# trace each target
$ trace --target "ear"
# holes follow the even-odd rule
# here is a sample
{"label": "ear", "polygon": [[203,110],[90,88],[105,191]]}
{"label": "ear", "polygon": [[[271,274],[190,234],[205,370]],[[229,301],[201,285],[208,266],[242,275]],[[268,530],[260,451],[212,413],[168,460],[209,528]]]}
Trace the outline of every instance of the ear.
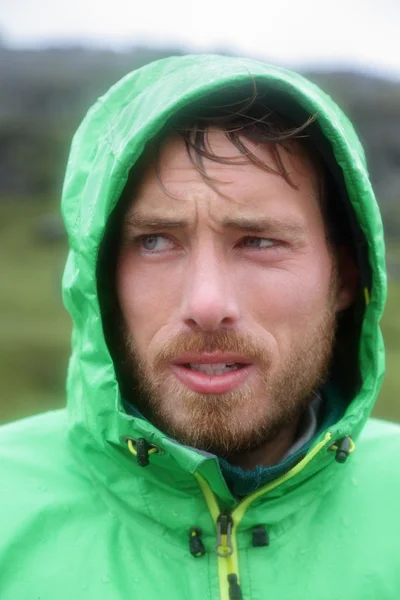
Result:
{"label": "ear", "polygon": [[359,273],[357,268],[353,249],[347,244],[343,244],[338,247],[336,255],[339,282],[336,303],[336,311],[340,312],[351,306],[355,302],[359,281]]}

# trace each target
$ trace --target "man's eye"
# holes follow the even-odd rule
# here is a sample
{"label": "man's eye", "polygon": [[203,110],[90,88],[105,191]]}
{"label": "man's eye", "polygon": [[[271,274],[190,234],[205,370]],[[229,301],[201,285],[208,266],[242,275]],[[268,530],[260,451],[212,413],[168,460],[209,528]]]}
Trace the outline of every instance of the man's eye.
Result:
{"label": "man's eye", "polygon": [[147,235],[141,236],[139,241],[142,248],[147,251],[160,251],[170,249],[173,245],[172,241],[166,237],[162,235],[156,234]]}
{"label": "man's eye", "polygon": [[243,244],[245,247],[256,248],[265,248],[270,247],[276,244],[276,241],[268,238],[254,237],[247,237],[243,240]]}

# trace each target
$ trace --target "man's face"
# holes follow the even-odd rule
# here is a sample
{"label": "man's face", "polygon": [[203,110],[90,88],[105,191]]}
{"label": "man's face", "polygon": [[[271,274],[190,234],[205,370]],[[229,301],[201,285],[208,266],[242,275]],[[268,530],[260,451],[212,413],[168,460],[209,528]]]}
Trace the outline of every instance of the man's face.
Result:
{"label": "man's face", "polygon": [[[333,343],[337,310],[343,308],[346,298],[339,285],[334,259],[327,243],[324,223],[319,205],[317,176],[308,158],[294,144],[290,152],[280,151],[296,190],[280,176],[266,171],[246,161],[219,130],[210,130],[211,149],[219,156],[237,158],[236,164],[221,164],[205,159],[204,165],[213,185],[207,182],[190,161],[181,138],[172,135],[161,148],[158,177],[152,165],[147,168],[124,220],[123,235],[117,269],[117,291],[125,328],[125,342],[129,367],[143,389],[137,405],[145,416],[167,434],[184,443],[220,454],[255,448],[270,440],[295,419],[325,378]],[[271,148],[246,142],[255,154],[273,168],[277,168]]]}

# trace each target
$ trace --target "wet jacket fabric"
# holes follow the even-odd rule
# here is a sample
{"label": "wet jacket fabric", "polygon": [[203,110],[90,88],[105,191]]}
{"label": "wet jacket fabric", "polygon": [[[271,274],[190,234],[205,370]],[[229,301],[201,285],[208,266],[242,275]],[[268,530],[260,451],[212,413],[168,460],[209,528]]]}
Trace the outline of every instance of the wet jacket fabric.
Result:
{"label": "wet jacket fabric", "polygon": [[[384,351],[379,325],[386,293],[382,224],[368,177],[363,151],[349,121],[325,94],[298,75],[257,62],[213,56],[191,56],[161,60],[126,76],[92,107],[75,137],[68,165],[63,196],[63,213],[71,245],[63,282],[64,301],[73,318],[72,354],[68,371],[68,407],[7,425],[0,429],[0,600],[150,600],[163,599],[218,600],[311,599],[393,600],[400,597],[400,534],[399,427],[369,418],[384,374]],[[362,291],[364,303],[357,364],[360,383],[339,420],[320,433],[300,460],[260,489],[238,502],[231,494],[221,474],[217,459],[176,443],[144,420],[126,413],[103,330],[96,277],[98,253],[108,219],[147,140],[153,138],[171,116],[192,101],[217,90],[233,89],[249,81],[249,75],[260,86],[292,99],[309,114],[318,114],[318,126],[342,176],[353,215],[361,233],[370,278]]]}

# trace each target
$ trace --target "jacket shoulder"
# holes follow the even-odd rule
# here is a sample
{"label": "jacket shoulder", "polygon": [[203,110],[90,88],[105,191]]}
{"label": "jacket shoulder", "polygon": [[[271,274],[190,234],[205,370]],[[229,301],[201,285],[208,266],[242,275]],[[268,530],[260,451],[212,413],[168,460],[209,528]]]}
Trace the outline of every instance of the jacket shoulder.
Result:
{"label": "jacket shoulder", "polygon": [[356,443],[356,450],[353,457],[349,462],[353,464],[353,473],[363,481],[363,489],[371,495],[375,496],[378,489],[383,500],[389,496],[396,497],[400,502],[400,425],[376,419],[369,419],[362,433]]}
{"label": "jacket shoulder", "polygon": [[29,484],[43,480],[48,481],[62,479],[70,484],[72,479],[83,478],[84,471],[81,463],[74,452],[74,447],[69,438],[68,414],[66,408],[41,414],[4,425],[0,427],[0,477],[2,481],[7,480],[9,489],[23,485],[25,490],[29,489]]}
{"label": "jacket shoulder", "polygon": [[400,452],[400,425],[398,424],[386,421],[380,419],[370,418],[367,422],[362,432],[358,441],[358,445],[365,451],[370,451],[378,455],[383,455],[396,450]]}
{"label": "jacket shoulder", "polygon": [[66,409],[61,409],[39,414],[5,424],[0,426],[0,450],[4,442],[9,443],[13,438],[17,439],[21,435],[25,436],[28,435],[38,436],[43,431],[49,432],[60,427],[64,429],[67,425],[67,413]]}
{"label": "jacket shoulder", "polygon": [[20,468],[25,469],[29,467],[40,468],[40,466],[54,461],[65,449],[68,430],[66,409],[49,412],[10,423],[0,427],[0,473],[6,471],[8,477],[12,477],[12,473],[17,473]]}
{"label": "jacket shoulder", "polygon": [[75,504],[86,497],[92,484],[90,478],[75,456],[70,442],[67,413],[65,409],[51,412],[18,421],[0,427],[0,479],[7,493],[0,496],[0,529],[5,536],[13,530],[23,517],[26,522],[50,506]]}

